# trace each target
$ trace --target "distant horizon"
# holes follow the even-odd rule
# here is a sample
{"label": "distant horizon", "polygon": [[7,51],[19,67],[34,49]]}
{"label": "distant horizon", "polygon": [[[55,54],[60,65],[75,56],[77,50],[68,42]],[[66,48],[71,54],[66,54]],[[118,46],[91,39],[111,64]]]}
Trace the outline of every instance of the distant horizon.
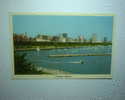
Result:
{"label": "distant horizon", "polygon": [[97,40],[103,40],[105,36],[106,38],[107,36],[108,41],[110,41],[112,40],[113,24],[113,16],[52,16],[30,15],[17,15],[13,16],[13,32],[17,34],[19,34],[27,32],[27,35],[31,37],[34,37],[38,35],[38,34],[45,35],[58,36],[63,33],[68,33],[68,37],[75,38],[76,38],[79,36],[84,36],[84,38],[89,39],[91,38],[92,34],[96,34],[97,38]]}
{"label": "distant horizon", "polygon": [[[28,37],[31,37],[34,38],[37,37],[38,35],[47,35],[47,36],[60,36],[62,34],[67,32],[64,32],[62,33],[61,32],[53,35],[53,34],[50,35],[50,34],[47,34],[47,33],[41,33],[41,32],[24,32],[24,33],[16,33],[16,34],[21,35],[22,34],[28,33],[26,34]],[[88,38],[84,36],[84,34],[81,35],[77,35],[77,37],[71,37],[71,36],[69,36],[69,33],[67,33],[68,34],[68,38],[72,38],[75,39],[78,38],[79,36],[83,36],[84,37],[84,39],[86,39],[88,40],[92,38],[92,36],[94,34],[96,35],[96,33],[91,34],[91,37]],[[107,38],[106,36],[102,37],[99,41],[103,41],[105,37]],[[96,37],[98,41],[98,36]],[[108,40],[108,41],[112,41],[112,40]],[[31,36],[30,34],[32,34]],[[35,33],[35,34],[34,33]],[[34,35],[33,34],[34,34]]]}

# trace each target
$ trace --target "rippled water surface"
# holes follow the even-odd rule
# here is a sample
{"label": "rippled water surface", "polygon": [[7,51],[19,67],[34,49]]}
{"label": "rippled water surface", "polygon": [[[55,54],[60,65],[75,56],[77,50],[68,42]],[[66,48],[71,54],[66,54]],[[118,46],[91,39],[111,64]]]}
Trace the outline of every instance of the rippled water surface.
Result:
{"label": "rippled water surface", "polygon": [[[56,69],[75,74],[109,74],[111,69],[111,56],[87,56],[63,57],[48,57],[49,55],[60,54],[91,54],[89,53],[96,54],[111,54],[111,46],[100,46],[90,47],[86,46],[86,47],[75,48],[65,49],[59,49],[45,50],[35,51],[37,50],[29,51],[16,51],[21,54],[26,53],[27,55],[27,60],[31,62],[35,65],[39,67],[42,67],[52,69]],[[82,62],[84,63],[81,63]]]}

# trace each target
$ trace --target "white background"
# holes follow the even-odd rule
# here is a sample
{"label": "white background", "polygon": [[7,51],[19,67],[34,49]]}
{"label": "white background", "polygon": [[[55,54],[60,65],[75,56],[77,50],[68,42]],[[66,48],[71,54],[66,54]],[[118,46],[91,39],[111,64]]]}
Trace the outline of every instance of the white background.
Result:
{"label": "white background", "polygon": [[[125,90],[124,86],[125,80],[125,46],[125,0],[0,0],[0,100],[124,100],[125,96]],[[11,65],[11,60],[12,62],[11,55],[11,46],[12,46],[10,41],[11,39],[12,33],[9,32],[9,12],[73,12],[88,13],[92,14],[93,13],[100,13],[104,14],[111,13],[116,15],[115,18],[115,33],[113,43],[114,41],[113,48],[113,79],[92,79],[74,80],[76,79],[68,80],[63,79],[55,80],[48,80],[46,79],[42,80],[36,79],[38,80],[12,80],[11,73],[12,66]]]}

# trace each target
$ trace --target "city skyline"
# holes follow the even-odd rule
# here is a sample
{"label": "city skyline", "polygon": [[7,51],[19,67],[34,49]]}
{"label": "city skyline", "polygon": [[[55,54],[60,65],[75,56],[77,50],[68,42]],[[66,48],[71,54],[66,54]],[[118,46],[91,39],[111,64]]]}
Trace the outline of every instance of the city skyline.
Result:
{"label": "city skyline", "polygon": [[13,24],[14,28],[13,31],[18,34],[27,32],[29,37],[30,36],[33,37],[39,34],[44,35],[58,35],[62,33],[68,33],[68,36],[74,38],[78,37],[79,36],[83,36],[87,39],[90,39],[92,35],[92,34],[96,34],[98,40],[103,40],[104,37],[107,37],[110,41],[112,40],[113,22],[113,17],[111,16],[47,16],[29,15],[25,15],[19,16],[21,15],[15,15],[17,16],[13,16]]}
{"label": "city skyline", "polygon": [[42,41],[46,42],[45,41],[52,42],[56,41],[54,42],[93,42],[94,43],[99,42],[97,43],[101,42],[99,43],[104,42],[113,42],[109,40],[108,39],[107,37],[103,37],[103,39],[102,40],[98,40],[97,37],[97,35],[96,34],[92,34],[90,39],[87,39],[82,35],[75,38],[70,37],[69,38],[68,33],[64,33],[57,35],[52,35],[42,34],[38,34],[34,37],[30,37],[30,34],[28,37],[27,33],[28,34],[27,32],[19,34],[13,33],[14,35],[14,39],[18,41],[23,40],[21,41],[36,40],[38,43],[38,41],[41,42],[39,41],[44,42]]}

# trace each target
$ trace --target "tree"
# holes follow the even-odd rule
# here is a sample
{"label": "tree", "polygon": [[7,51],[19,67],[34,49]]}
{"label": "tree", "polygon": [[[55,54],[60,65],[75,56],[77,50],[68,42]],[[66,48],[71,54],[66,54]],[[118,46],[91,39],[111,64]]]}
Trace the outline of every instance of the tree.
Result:
{"label": "tree", "polygon": [[21,55],[16,53],[15,51],[14,55],[15,63],[14,61],[15,67],[15,74],[25,74],[23,75],[28,74],[46,74],[48,73],[41,71],[43,70],[38,71],[34,65],[27,61],[26,56],[26,54]]}

